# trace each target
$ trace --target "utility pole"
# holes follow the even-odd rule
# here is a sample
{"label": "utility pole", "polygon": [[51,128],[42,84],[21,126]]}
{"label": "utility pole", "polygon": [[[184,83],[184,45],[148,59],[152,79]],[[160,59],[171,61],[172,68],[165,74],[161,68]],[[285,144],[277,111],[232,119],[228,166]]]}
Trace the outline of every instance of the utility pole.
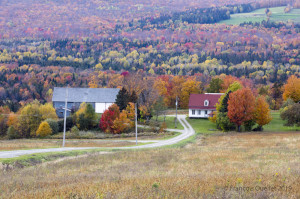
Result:
{"label": "utility pole", "polygon": [[138,144],[137,139],[137,103],[135,103],[135,127],[136,141],[136,146]]}
{"label": "utility pole", "polygon": [[176,104],[175,102],[176,108],[176,113],[175,124],[175,128],[177,128],[177,114],[178,100],[178,96],[176,96]]}
{"label": "utility pole", "polygon": [[62,147],[65,147],[65,141],[66,127],[66,121],[67,107],[68,93],[68,85],[66,89],[65,104],[64,119],[64,126],[63,139],[63,143]]}

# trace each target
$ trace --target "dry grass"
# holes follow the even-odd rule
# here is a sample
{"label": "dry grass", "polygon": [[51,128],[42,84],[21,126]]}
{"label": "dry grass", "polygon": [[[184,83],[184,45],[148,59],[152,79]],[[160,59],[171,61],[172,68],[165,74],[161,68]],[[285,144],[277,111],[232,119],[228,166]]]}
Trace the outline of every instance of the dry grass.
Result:
{"label": "dry grass", "polygon": [[[14,150],[33,149],[48,148],[61,147],[62,143],[62,140],[41,140],[27,139],[23,139],[21,140],[4,140],[0,141],[0,151],[9,150]],[[66,143],[66,147],[117,147],[134,145],[134,143],[125,141],[119,142],[115,141],[93,140],[67,140]]]}
{"label": "dry grass", "polygon": [[[202,141],[198,141],[181,148],[172,148],[136,151],[128,151],[99,155],[91,155],[77,159],[68,160],[43,166],[42,165],[0,173],[0,198],[135,198],[300,198],[300,158],[299,154],[300,142],[300,133],[274,133],[272,134],[237,134],[209,136]],[[244,188],[244,191],[235,190]],[[265,186],[267,190],[262,190]],[[251,188],[255,189],[246,191]]]}

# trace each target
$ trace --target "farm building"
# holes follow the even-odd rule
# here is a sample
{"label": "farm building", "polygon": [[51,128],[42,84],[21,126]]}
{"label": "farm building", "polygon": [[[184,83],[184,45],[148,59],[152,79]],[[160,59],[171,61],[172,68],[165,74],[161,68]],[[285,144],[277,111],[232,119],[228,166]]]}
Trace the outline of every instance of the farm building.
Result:
{"label": "farm building", "polygon": [[189,104],[189,117],[192,118],[207,118],[211,116],[212,114],[216,109],[215,105],[216,105],[219,99],[223,94],[221,93],[207,93],[205,94],[192,94],[190,95]]}
{"label": "farm building", "polygon": [[[115,103],[117,95],[120,89],[114,88],[68,88],[67,106],[68,110],[77,110],[79,107],[82,102],[89,103],[94,107],[96,113],[103,113],[108,107],[114,103]],[[67,88],[61,88],[55,87],[53,92],[53,96],[52,99],[53,105],[56,110],[58,117],[63,117],[64,115],[64,111],[66,94],[66,90]],[[67,116],[70,115],[70,111],[67,111]]]}

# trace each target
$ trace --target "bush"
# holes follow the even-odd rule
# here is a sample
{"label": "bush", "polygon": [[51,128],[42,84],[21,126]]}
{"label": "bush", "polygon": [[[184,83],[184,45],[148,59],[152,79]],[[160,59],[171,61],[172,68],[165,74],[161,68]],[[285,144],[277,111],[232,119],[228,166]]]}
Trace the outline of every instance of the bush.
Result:
{"label": "bush", "polygon": [[[74,125],[73,120],[73,118],[71,117],[67,117],[66,120],[66,131],[70,130]],[[64,128],[64,120],[62,119],[63,120],[59,120],[58,123],[59,128],[59,132],[63,132]]]}
{"label": "bush", "polygon": [[164,122],[160,125],[159,132],[160,133],[166,132],[167,126],[165,122]]}
{"label": "bush", "polygon": [[249,120],[251,121],[248,121],[244,123],[245,131],[252,131],[253,127],[256,123],[254,120]]}
{"label": "bush", "polygon": [[10,139],[16,139],[20,138],[20,136],[13,126],[10,126],[7,131],[7,138]]}
{"label": "bush", "polygon": [[227,115],[226,113],[221,112],[217,114],[216,125],[217,123],[217,128],[223,131],[227,131],[232,130],[236,127],[235,126],[234,124],[230,122],[230,120]]}
{"label": "bush", "polygon": [[70,131],[72,134],[79,135],[79,128],[78,130],[77,126],[73,126]]}
{"label": "bush", "polygon": [[49,124],[45,121],[41,123],[37,131],[36,130],[36,135],[41,137],[45,137],[46,136],[51,135],[52,131],[52,130]]}
{"label": "bush", "polygon": [[293,126],[295,125],[300,126],[300,104],[296,103],[294,104],[285,110],[280,114],[281,118],[286,121],[286,126]]}
{"label": "bush", "polygon": [[46,120],[45,120],[49,125],[50,126],[52,130],[52,134],[57,134],[59,131],[59,126],[57,121],[53,119],[48,119]]}
{"label": "bush", "polygon": [[80,130],[88,130],[89,128],[89,123],[88,119],[83,115],[85,114],[81,114],[80,113],[78,122],[77,126],[78,125]]}

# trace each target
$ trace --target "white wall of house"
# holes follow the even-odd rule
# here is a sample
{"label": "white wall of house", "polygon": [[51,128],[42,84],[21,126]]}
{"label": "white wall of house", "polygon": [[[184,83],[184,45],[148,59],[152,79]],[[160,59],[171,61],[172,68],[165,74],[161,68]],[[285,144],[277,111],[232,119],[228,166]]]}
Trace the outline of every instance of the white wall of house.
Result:
{"label": "white wall of house", "polygon": [[189,117],[192,118],[208,118],[210,113],[214,112],[212,111],[214,110],[208,110],[202,109],[204,110],[196,109],[189,109]]}
{"label": "white wall of house", "polygon": [[104,111],[108,109],[108,107],[112,105],[114,103],[95,103],[95,112],[98,113],[104,113]]}

